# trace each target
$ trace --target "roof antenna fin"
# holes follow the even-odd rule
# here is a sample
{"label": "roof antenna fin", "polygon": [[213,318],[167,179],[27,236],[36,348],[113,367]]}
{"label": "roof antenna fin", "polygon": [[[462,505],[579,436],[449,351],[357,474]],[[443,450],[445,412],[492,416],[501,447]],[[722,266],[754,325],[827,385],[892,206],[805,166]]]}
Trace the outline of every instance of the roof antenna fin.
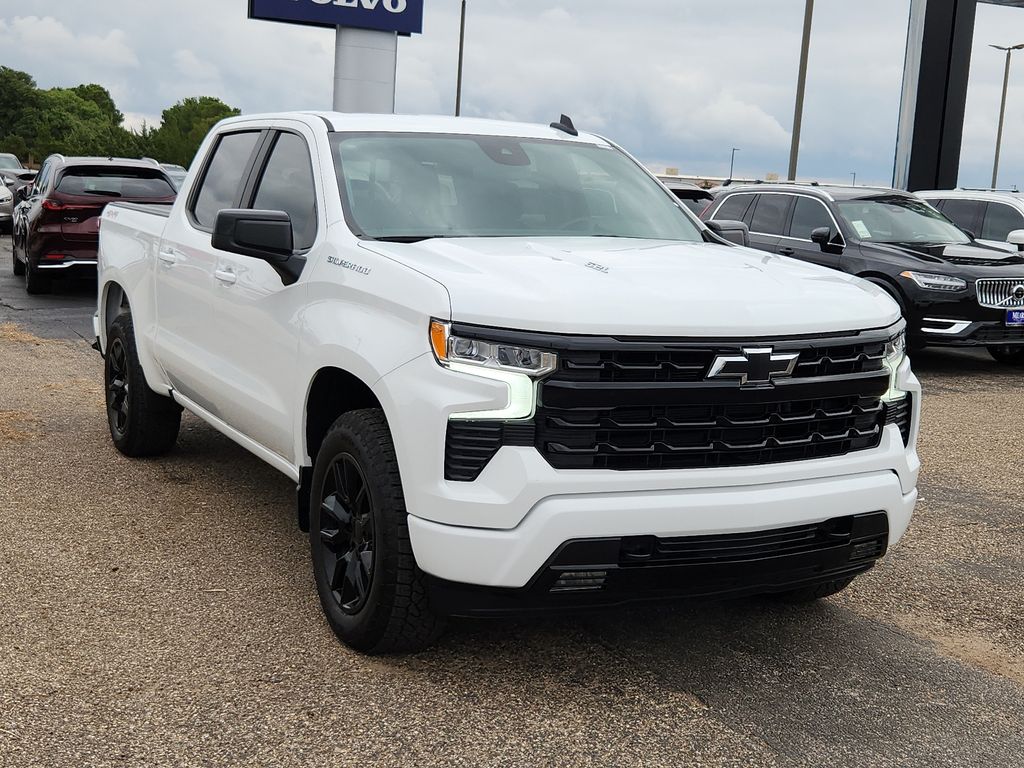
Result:
{"label": "roof antenna fin", "polygon": [[550,127],[568,134],[572,136],[578,136],[579,132],[575,127],[571,118],[562,113],[559,122],[550,123]]}

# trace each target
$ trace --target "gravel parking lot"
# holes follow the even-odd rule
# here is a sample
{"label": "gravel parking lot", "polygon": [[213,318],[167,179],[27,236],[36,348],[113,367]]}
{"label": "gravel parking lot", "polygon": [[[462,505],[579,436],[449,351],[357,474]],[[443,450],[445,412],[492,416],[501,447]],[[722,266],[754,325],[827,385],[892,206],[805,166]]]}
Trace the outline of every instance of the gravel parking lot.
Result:
{"label": "gravel parking lot", "polygon": [[0,766],[374,766],[675,766],[1020,766],[1024,761],[1024,531],[1020,461],[1024,414],[1024,375],[973,353],[924,353],[914,363],[925,385],[922,499],[908,538],[881,565],[840,596],[810,607],[793,607],[760,600],[684,604],[538,622],[460,623],[428,653],[398,658],[363,658],[337,643],[320,614],[309,567],[306,537],[295,528],[291,483],[195,418],[185,418],[178,449],[164,460],[138,462],[120,457],[109,443],[103,411],[101,359],[88,345],[94,285],[60,286],[52,297],[29,298],[11,273],[9,240],[0,249]]}

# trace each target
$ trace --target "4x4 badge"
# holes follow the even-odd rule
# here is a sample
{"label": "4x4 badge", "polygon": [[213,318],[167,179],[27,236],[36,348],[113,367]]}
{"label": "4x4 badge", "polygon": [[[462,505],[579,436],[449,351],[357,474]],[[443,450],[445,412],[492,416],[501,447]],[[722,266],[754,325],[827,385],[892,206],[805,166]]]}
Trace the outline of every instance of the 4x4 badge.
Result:
{"label": "4x4 badge", "polygon": [[772,347],[744,348],[742,356],[717,356],[706,378],[738,378],[741,385],[770,383],[774,377],[791,376],[799,357],[799,353],[785,353],[775,354]]}

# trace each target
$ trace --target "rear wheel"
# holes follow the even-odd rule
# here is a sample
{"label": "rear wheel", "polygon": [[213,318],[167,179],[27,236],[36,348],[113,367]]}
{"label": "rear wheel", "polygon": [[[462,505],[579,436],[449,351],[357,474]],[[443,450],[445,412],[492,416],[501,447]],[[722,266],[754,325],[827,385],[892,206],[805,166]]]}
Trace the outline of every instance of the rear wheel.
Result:
{"label": "rear wheel", "polygon": [[1024,346],[1003,346],[988,347],[987,349],[992,358],[997,361],[1004,364],[1014,366],[1024,366]]}
{"label": "rear wheel", "polygon": [[846,588],[853,582],[855,577],[846,577],[775,594],[774,597],[784,602],[793,603],[810,603],[837,594]]}
{"label": "rear wheel", "polygon": [[25,286],[27,293],[34,295],[50,293],[52,285],[51,279],[47,276],[42,275],[39,270],[35,269],[26,261],[22,266],[25,279]]}
{"label": "rear wheel", "polygon": [[12,263],[13,274],[16,276],[23,276],[25,272],[25,264],[18,258],[16,244],[12,233],[11,241]]}
{"label": "rear wheel", "polygon": [[138,358],[131,314],[122,314],[114,320],[108,333],[105,366],[106,408],[110,433],[115,446],[122,454],[132,457],[152,456],[166,453],[175,445],[180,426],[181,407],[170,398],[157,394],[148,385]]}
{"label": "rear wheel", "polygon": [[417,567],[409,539],[406,508],[391,435],[381,409],[365,409],[344,414],[333,425],[319,450],[314,468],[310,506],[310,544],[316,587],[328,622],[339,639],[356,650],[373,654],[415,651],[428,646],[440,633],[444,625],[429,607],[424,575]]}

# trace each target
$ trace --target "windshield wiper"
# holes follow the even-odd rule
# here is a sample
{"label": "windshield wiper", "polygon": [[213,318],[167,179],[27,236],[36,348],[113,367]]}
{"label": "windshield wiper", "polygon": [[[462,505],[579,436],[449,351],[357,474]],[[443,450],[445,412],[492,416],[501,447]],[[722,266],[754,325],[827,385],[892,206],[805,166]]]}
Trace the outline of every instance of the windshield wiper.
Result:
{"label": "windshield wiper", "polygon": [[423,235],[409,235],[391,236],[373,237],[372,239],[380,242],[397,243],[416,243],[432,239],[443,239],[447,238],[458,237],[457,235],[443,234],[427,234]]}
{"label": "windshield wiper", "polygon": [[83,190],[81,194],[90,195],[101,196],[118,197],[122,197],[121,193],[112,190],[108,191],[102,190]]}

